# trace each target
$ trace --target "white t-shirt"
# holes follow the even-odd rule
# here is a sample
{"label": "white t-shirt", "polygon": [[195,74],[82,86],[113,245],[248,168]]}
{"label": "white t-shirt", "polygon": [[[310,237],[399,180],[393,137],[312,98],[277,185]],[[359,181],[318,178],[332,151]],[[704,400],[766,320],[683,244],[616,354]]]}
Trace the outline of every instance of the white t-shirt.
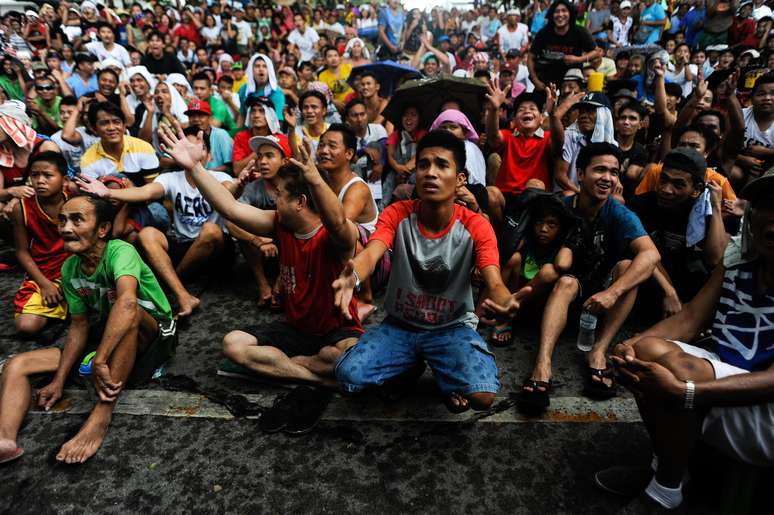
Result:
{"label": "white t-shirt", "polygon": [[[694,86],[693,80],[686,80],[685,75],[685,65],[680,72],[676,74],[673,70],[667,70],[665,77],[668,82],[676,83],[682,87],[682,94],[685,99],[692,93]],[[698,72],[698,67],[694,64],[689,64],[686,66],[690,67],[691,74],[694,79],[697,80]]]}
{"label": "white t-shirt", "polygon": [[749,147],[759,145],[770,149],[774,149],[774,123],[765,131],[761,131],[753,115],[753,107],[748,107],[743,109],[744,122],[745,126],[745,147]]}
{"label": "white t-shirt", "polygon": [[232,24],[237,28],[237,45],[247,45],[251,34],[251,26],[247,21],[243,20],[241,21],[236,21]]}
{"label": "white t-shirt", "polygon": [[763,18],[767,16],[772,17],[772,9],[764,4],[759,7],[753,9],[752,15],[756,22]]}
{"label": "white t-shirt", "polygon": [[315,53],[315,45],[319,40],[319,36],[314,29],[307,27],[302,35],[297,28],[293,30],[288,37],[288,42],[293,44],[299,48],[301,55],[301,61],[311,61]]}
{"label": "white t-shirt", "polygon": [[465,167],[468,173],[468,183],[486,185],[486,163],[482,152],[476,144],[468,140],[465,140],[466,159],[466,163]]}
{"label": "white t-shirt", "polygon": [[211,27],[202,27],[200,30],[201,35],[205,38],[205,43],[210,44],[214,44],[217,40],[221,33],[222,27],[215,25],[217,26]]}
{"label": "white t-shirt", "polygon": [[514,49],[520,50],[529,42],[529,31],[527,26],[522,23],[518,23],[515,31],[510,31],[507,25],[504,25],[498,29],[500,52],[505,55],[509,50]]}
{"label": "white t-shirt", "polygon": [[116,43],[115,43],[109,52],[101,41],[95,41],[86,44],[85,46],[87,50],[101,61],[110,58],[116,59],[118,61],[126,67],[130,67],[132,64],[128,51],[122,46]]}
{"label": "white t-shirt", "polygon": [[345,35],[345,30],[343,26],[340,22],[335,22],[337,23],[331,24],[326,23],[324,26],[325,29],[334,32],[338,33],[342,35]]}
{"label": "white t-shirt", "polygon": [[[188,241],[196,239],[205,223],[214,221],[217,214],[209,204],[198,189],[187,180],[184,171],[163,173],[153,181],[164,186],[165,198],[169,200],[173,207],[173,228],[176,238],[181,241]],[[210,171],[219,182],[223,183],[235,180],[229,175],[222,172]]]}
{"label": "white t-shirt", "polygon": [[[382,199],[381,179],[373,182],[368,181],[368,176],[371,172],[371,168],[368,165],[368,158],[363,153],[355,162],[352,166],[353,171],[366,180],[374,199],[378,201]],[[363,138],[357,138],[358,155],[360,155],[362,149],[381,140],[386,140],[388,136],[385,128],[379,124],[368,124],[366,134]],[[386,148],[382,147],[382,153],[386,152]]]}
{"label": "white t-shirt", "polygon": [[85,127],[77,127],[76,131],[80,134],[82,141],[81,145],[75,146],[63,140],[62,135],[63,131],[60,130],[51,136],[52,141],[59,147],[68,164],[76,173],[80,173],[80,161],[83,154],[89,147],[100,140],[99,137],[88,132]]}

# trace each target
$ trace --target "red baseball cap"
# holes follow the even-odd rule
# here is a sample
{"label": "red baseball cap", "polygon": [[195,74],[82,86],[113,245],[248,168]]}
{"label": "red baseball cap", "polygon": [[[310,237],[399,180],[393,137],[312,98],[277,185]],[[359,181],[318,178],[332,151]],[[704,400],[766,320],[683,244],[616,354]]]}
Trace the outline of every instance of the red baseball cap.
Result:
{"label": "red baseball cap", "polygon": [[202,101],[198,99],[194,99],[189,103],[187,111],[184,113],[187,115],[191,113],[197,112],[206,114],[210,116],[212,115],[211,107],[208,102]]}
{"label": "red baseball cap", "polygon": [[281,133],[278,133],[267,136],[257,136],[250,139],[249,144],[253,152],[257,152],[262,145],[270,145],[280,150],[285,158],[291,157],[291,152],[287,136]]}

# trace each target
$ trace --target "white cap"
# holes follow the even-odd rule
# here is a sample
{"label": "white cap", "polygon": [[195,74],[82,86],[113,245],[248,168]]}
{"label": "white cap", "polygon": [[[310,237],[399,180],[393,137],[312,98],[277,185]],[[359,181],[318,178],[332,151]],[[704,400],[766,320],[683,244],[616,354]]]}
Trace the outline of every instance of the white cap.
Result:
{"label": "white cap", "polygon": [[760,52],[757,50],[753,49],[749,49],[744,51],[740,54],[740,57],[744,55],[751,55],[754,59],[758,59],[760,56]]}
{"label": "white cap", "polygon": [[28,18],[35,17],[35,18],[39,18],[39,17],[38,13],[32,10],[28,10],[25,12],[25,16]]}
{"label": "white cap", "polygon": [[623,0],[625,1],[621,2],[619,7],[620,9],[631,8],[632,6],[631,2],[628,0]]}
{"label": "white cap", "polygon": [[521,16],[521,12],[520,9],[516,8],[511,8],[513,9],[509,9],[506,13],[506,16]]}

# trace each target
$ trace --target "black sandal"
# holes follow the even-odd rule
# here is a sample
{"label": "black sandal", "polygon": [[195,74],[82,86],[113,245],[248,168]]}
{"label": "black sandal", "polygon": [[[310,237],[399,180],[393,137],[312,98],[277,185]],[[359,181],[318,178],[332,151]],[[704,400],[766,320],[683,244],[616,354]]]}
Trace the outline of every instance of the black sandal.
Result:
{"label": "black sandal", "polygon": [[[586,378],[586,385],[584,391],[585,395],[593,399],[600,400],[606,400],[616,396],[617,384],[613,368],[598,369],[589,366]],[[603,379],[611,379],[611,384],[607,385]],[[598,377],[598,381],[593,378]]]}
{"label": "black sandal", "polygon": [[[546,411],[550,404],[550,392],[552,388],[552,380],[546,381],[538,381],[528,377],[523,384],[520,398],[518,402],[518,407],[521,412],[530,415],[539,415]],[[532,391],[526,390],[527,387],[532,389]]]}

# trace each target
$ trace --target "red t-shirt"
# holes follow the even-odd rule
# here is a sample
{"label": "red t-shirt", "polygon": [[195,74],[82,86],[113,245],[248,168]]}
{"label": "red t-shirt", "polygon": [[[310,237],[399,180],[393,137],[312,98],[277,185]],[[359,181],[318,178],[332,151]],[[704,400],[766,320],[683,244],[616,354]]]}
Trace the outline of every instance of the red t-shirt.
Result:
{"label": "red t-shirt", "polygon": [[550,150],[551,140],[549,132],[544,132],[542,137],[535,135],[528,138],[521,135],[515,135],[511,130],[500,130],[503,140],[503,146],[500,152],[502,163],[494,184],[505,194],[519,194],[523,192],[529,179],[538,179],[544,183],[549,192],[551,188],[550,159]]}
{"label": "red t-shirt", "polygon": [[232,162],[235,163],[245,158],[252,153],[252,149],[250,147],[249,142],[252,137],[252,129],[247,129],[237,133],[234,138],[232,156]]}
{"label": "red t-shirt", "polygon": [[282,227],[275,215],[275,232],[281,251],[279,255],[280,274],[278,279],[285,299],[285,315],[287,322],[303,333],[318,336],[323,336],[343,328],[363,332],[357,313],[357,304],[354,296],[350,303],[349,310],[353,320],[346,320],[334,303],[334,292],[332,284],[339,276],[345,266],[338,257],[338,252],[329,240],[329,234],[325,226],[320,226],[313,234],[300,237]]}
{"label": "red t-shirt", "polygon": [[[390,146],[395,146],[399,144],[402,131],[400,130],[396,130],[388,136],[387,143]],[[429,132],[425,129],[418,129],[412,134],[413,142],[417,143]]]}
{"label": "red t-shirt", "polygon": [[494,230],[486,218],[457,204],[447,227],[437,233],[430,233],[419,221],[420,200],[397,202],[387,207],[381,215],[371,239],[380,241],[393,250],[391,261],[392,265],[384,304],[387,314],[407,324],[422,329],[435,329],[461,324],[475,328],[477,322],[469,272],[474,268],[483,269],[489,266],[499,266],[499,254]]}
{"label": "red t-shirt", "polygon": [[178,37],[185,38],[195,43],[197,48],[203,46],[202,38],[198,30],[193,25],[189,25],[181,24],[174,30],[173,34]]}

